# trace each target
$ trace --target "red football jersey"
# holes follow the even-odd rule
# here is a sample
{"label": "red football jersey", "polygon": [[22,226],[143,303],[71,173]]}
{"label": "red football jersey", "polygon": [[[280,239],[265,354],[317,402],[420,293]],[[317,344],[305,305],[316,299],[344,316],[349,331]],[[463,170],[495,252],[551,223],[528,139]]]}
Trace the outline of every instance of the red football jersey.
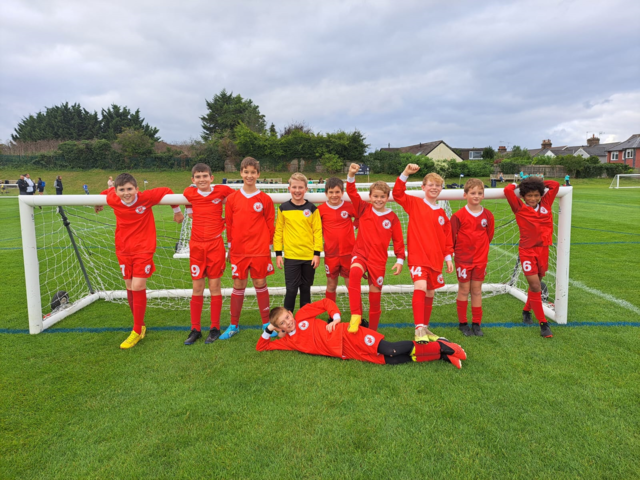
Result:
{"label": "red football jersey", "polygon": [[322,204],[318,208],[321,217],[324,242],[324,247],[325,257],[336,257],[340,256],[351,255],[355,243],[354,226],[353,219],[355,216],[353,205],[349,202],[344,202],[335,208],[327,203]]}
{"label": "red football jersey", "polygon": [[450,222],[445,212],[441,207],[432,205],[422,198],[406,195],[406,181],[399,177],[395,183],[393,190],[393,199],[402,206],[409,216],[407,231],[407,237],[409,260],[410,265],[426,266],[436,271],[441,271],[445,260],[450,260],[453,253],[453,243]]}
{"label": "red football jersey", "polygon": [[522,199],[515,194],[516,184],[511,184],[504,188],[504,193],[515,216],[520,232],[520,248],[528,248],[553,245],[553,220],[552,205],[559,190],[560,186],[557,181],[547,180],[543,182],[548,189],[543,196],[539,204],[534,208],[527,206]]}
{"label": "red football jersey", "polygon": [[223,232],[225,228],[225,221],[222,215],[224,199],[236,191],[225,185],[211,185],[211,192],[201,192],[195,185],[191,185],[184,190],[183,194],[189,203],[187,206],[187,213],[192,213],[192,221],[191,240],[198,242],[208,242],[220,236]]}
{"label": "red football jersey", "polygon": [[156,247],[156,233],[154,217],[152,211],[152,207],[158,204],[165,195],[173,194],[172,190],[166,187],[155,188],[139,192],[132,203],[127,206],[117,195],[113,187],[100,193],[107,196],[107,204],[113,208],[116,218],[115,245],[117,255],[126,255],[155,253]]}
{"label": "red football jersey", "polygon": [[259,190],[251,194],[246,194],[242,188],[228,198],[226,206],[227,239],[230,244],[230,252],[234,255],[240,255],[246,257],[270,256],[270,246],[273,242],[273,238],[275,227],[275,211],[272,199],[265,193]]}
{"label": "red football jersey", "polygon": [[494,215],[484,207],[479,213],[473,213],[469,210],[467,204],[452,216],[451,221],[451,225],[455,257],[456,262],[466,265],[485,265],[488,261],[489,245],[493,238],[494,234]]}
{"label": "red football jersey", "polygon": [[396,214],[390,209],[383,213],[377,212],[371,204],[362,200],[353,181],[348,180],[346,190],[354,209],[356,217],[359,223],[357,236],[352,255],[364,257],[372,265],[386,265],[388,257],[387,250],[391,239],[393,241],[393,247],[398,263],[403,263],[405,256],[405,250],[401,224]]}
{"label": "red football jersey", "polygon": [[296,327],[294,331],[281,338],[272,341],[264,335],[260,337],[256,347],[256,351],[272,351],[276,350],[297,351],[309,354],[365,361],[381,364],[385,363],[384,355],[377,354],[377,348],[384,335],[361,326],[356,334],[348,333],[349,323],[338,323],[332,332],[327,332],[327,322],[314,317],[328,311],[331,318],[336,313],[340,313],[335,303],[327,298],[304,306],[296,313],[295,318]]}

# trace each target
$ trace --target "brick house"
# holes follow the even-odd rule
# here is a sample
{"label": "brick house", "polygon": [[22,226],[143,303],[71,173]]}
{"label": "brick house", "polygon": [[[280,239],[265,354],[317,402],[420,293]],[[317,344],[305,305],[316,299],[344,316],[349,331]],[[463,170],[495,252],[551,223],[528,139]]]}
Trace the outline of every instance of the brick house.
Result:
{"label": "brick house", "polygon": [[640,168],[640,134],[635,134],[625,141],[626,142],[619,143],[606,149],[607,155],[607,163],[624,163],[633,168]]}

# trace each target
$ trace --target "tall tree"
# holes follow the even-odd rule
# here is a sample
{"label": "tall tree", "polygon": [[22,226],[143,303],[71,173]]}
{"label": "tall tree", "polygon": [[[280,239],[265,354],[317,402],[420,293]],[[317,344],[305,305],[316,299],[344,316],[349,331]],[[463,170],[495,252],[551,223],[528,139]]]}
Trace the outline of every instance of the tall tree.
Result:
{"label": "tall tree", "polygon": [[121,107],[113,103],[107,110],[102,109],[101,127],[100,138],[112,141],[116,141],[117,135],[128,129],[140,130],[151,139],[158,142],[161,138],[157,135],[159,131],[156,127],[152,127],[148,124],[144,123],[145,119],[141,117],[139,109],[132,113],[127,106]]}
{"label": "tall tree", "polygon": [[30,115],[22,120],[15,129],[12,140],[26,142],[44,140],[90,140],[96,138],[99,134],[100,121],[96,112],[91,113],[77,104],[71,105],[67,102],[60,105],[45,108],[45,112],[39,112],[35,115]]}
{"label": "tall tree", "polygon": [[215,135],[223,135],[226,131],[233,135],[234,130],[242,121],[250,130],[261,134],[265,132],[266,126],[265,117],[260,113],[258,105],[254,104],[251,99],[245,99],[239,94],[234,96],[232,92],[230,94],[224,88],[220,93],[215,95],[211,101],[205,100],[208,112],[201,117],[203,133],[201,134],[203,140],[209,140]]}

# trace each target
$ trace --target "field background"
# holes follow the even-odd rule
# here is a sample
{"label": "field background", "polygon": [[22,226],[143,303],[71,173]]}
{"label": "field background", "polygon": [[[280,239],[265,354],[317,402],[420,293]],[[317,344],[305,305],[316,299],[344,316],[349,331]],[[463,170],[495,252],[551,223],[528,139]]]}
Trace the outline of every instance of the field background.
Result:
{"label": "field background", "polygon": [[[0,200],[0,263],[2,270],[0,329],[0,478],[208,477],[225,478],[416,478],[420,476],[497,478],[640,478],[640,361],[640,277],[637,272],[640,255],[640,190],[608,190],[610,180],[575,180],[570,278],[569,325],[553,326],[555,338],[544,341],[536,328],[520,327],[521,304],[509,295],[485,299],[485,338],[463,338],[458,331],[454,304],[433,309],[436,332],[462,344],[470,357],[460,371],[443,362],[389,367],[302,355],[295,352],[256,353],[259,319],[257,311],[244,312],[241,323],[248,327],[230,341],[182,346],[189,324],[188,311],[148,310],[149,336],[130,352],[117,349],[132,326],[127,306],[98,301],[37,337],[14,332],[28,328],[17,200]],[[66,194],[81,194],[85,182],[95,194],[105,188],[109,171],[62,172]],[[179,193],[190,180],[186,172],[135,172],[140,183],[146,178],[149,188],[165,184]],[[383,315],[381,332],[391,341],[411,338],[412,330],[383,325],[412,322],[410,310],[396,310]],[[53,194],[54,173],[42,172],[48,194]],[[0,178],[16,179],[20,172],[1,170]],[[80,332],[82,327],[105,327],[101,333]],[[239,177],[217,172],[216,179]],[[371,176],[371,180],[394,180],[386,176]],[[228,313],[223,311],[222,324],[228,324]]]}

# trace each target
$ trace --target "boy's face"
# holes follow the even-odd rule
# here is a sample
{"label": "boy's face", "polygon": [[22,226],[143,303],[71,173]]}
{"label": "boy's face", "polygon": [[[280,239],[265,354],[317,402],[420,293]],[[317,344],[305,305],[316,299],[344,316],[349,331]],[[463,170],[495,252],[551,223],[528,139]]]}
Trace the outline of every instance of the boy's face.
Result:
{"label": "boy's face", "polygon": [[299,180],[291,180],[288,189],[291,195],[294,200],[299,202],[303,200],[304,196],[307,191],[307,185],[303,181]]}
{"label": "boy's face", "polygon": [[343,190],[337,186],[330,189],[325,192],[328,200],[328,204],[332,206],[337,206],[341,204],[343,195]]}
{"label": "boy's face", "polygon": [[526,194],[525,194],[523,198],[526,204],[531,207],[534,208],[540,203],[541,198],[541,194],[537,191],[533,191]]}
{"label": "boy's face", "polygon": [[117,187],[116,190],[116,195],[123,201],[128,204],[132,202],[135,198],[138,193],[138,188],[134,186],[134,185],[130,183],[125,184]]}
{"label": "boy's face", "polygon": [[295,329],[295,322],[293,314],[289,311],[285,311],[287,312],[283,314],[277,319],[275,327],[278,328],[281,332],[288,333],[292,333]]}
{"label": "boy's face", "polygon": [[429,179],[422,187],[422,189],[425,193],[426,199],[434,200],[438,197],[442,190],[442,184],[435,183]]}
{"label": "boy's face", "polygon": [[382,191],[377,189],[372,189],[370,196],[370,202],[377,211],[382,211],[386,210],[386,206],[388,199],[388,195]]}
{"label": "boy's face", "polygon": [[254,166],[247,166],[241,170],[241,177],[243,180],[245,185],[251,186],[255,185],[256,181],[260,176],[260,174]]}
{"label": "boy's face", "polygon": [[468,192],[464,193],[464,198],[466,199],[469,206],[477,206],[481,203],[484,198],[484,189],[480,187],[472,187]]}
{"label": "boy's face", "polygon": [[214,177],[208,172],[196,172],[192,177],[192,182],[196,185],[199,190],[204,191],[210,191],[210,186],[213,181]]}

